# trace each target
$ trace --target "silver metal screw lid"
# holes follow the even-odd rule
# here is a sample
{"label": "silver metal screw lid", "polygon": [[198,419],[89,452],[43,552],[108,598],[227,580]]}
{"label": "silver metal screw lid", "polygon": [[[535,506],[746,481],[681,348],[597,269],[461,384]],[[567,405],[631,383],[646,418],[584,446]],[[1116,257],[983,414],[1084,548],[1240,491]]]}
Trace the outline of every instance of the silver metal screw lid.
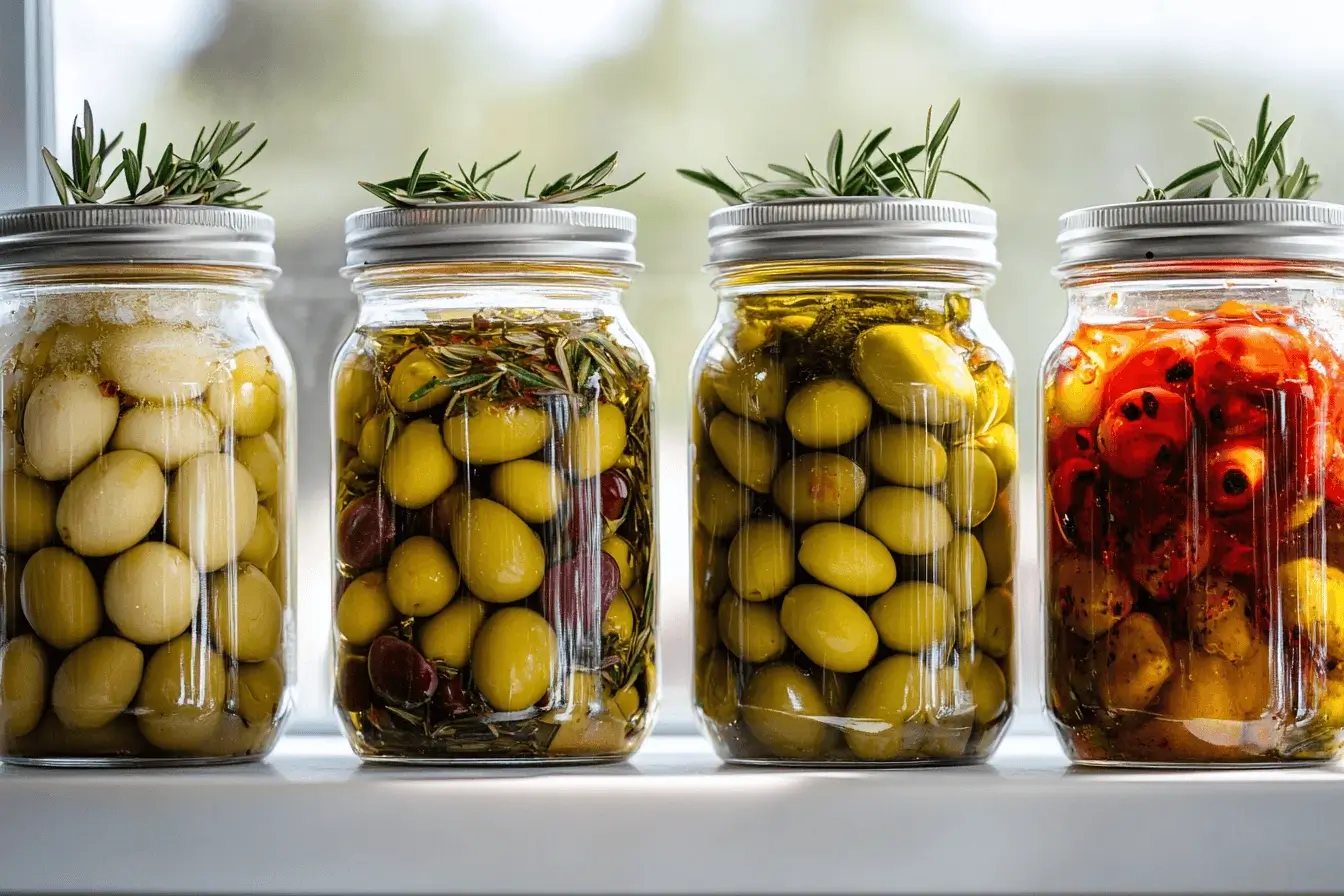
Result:
{"label": "silver metal screw lid", "polygon": [[1056,272],[1064,275],[1082,266],[1105,263],[1224,258],[1344,263],[1344,206],[1308,200],[1221,198],[1139,202],[1092,207],[1069,212],[1060,217],[1060,264]]}
{"label": "silver metal screw lid", "polygon": [[523,201],[519,202],[469,202],[407,208],[372,208],[353,213],[346,220],[347,271],[361,266],[473,260],[565,260],[636,264],[635,246],[636,218],[632,213],[609,208]]}
{"label": "silver metal screw lid", "polygon": [[32,207],[0,213],[0,269],[85,264],[141,263],[145,262],[214,265],[275,269],[274,219],[259,211],[202,205],[89,205]]}
{"label": "silver metal screw lid", "polygon": [[991,273],[999,267],[995,250],[996,213],[988,207],[952,201],[881,197],[828,197],[770,201],[729,207],[713,212],[709,218],[710,266],[747,262],[843,259],[881,259],[961,263]]}

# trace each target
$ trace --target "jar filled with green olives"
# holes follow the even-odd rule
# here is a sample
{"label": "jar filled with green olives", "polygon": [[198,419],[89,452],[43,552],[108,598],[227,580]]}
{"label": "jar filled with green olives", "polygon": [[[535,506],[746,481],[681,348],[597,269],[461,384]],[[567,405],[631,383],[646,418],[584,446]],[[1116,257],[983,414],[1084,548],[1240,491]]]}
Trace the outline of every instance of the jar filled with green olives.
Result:
{"label": "jar filled with green olives", "polygon": [[624,314],[620,298],[636,269],[633,215],[613,209],[501,200],[365,210],[347,219],[348,274],[362,305],[354,332],[336,355],[333,375],[335,600],[333,643],[338,713],[354,750],[364,759],[409,762],[560,763],[620,760],[635,751],[652,725],[657,700],[653,392],[652,357]]}
{"label": "jar filled with green olives", "polygon": [[995,215],[989,208],[955,202],[887,197],[829,197],[753,202],[719,210],[709,217],[710,267],[719,299],[718,315],[694,362],[691,461],[696,706],[702,726],[722,758],[745,763],[892,765],[983,761],[1006,729],[1012,705],[1016,438],[1013,421],[1013,361],[985,315],[984,294],[996,274]]}
{"label": "jar filled with green olives", "polygon": [[273,747],[291,703],[294,633],[294,467],[289,462],[295,435],[293,366],[262,302],[276,275],[273,219],[256,211],[212,206],[82,206],[25,209],[0,215],[0,462],[0,539],[4,550],[0,597],[0,758],[7,762],[73,765],[202,764],[260,758]]}

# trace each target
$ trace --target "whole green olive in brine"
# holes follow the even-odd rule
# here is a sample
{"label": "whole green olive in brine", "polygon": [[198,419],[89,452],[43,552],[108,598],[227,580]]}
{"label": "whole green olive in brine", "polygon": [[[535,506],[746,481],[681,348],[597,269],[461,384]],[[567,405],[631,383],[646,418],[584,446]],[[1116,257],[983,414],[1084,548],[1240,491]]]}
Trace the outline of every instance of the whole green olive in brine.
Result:
{"label": "whole green olive in brine", "polygon": [[966,363],[956,349],[933,333],[918,326],[903,324],[886,324],[866,330],[856,341],[853,356],[853,366],[856,377],[880,406],[902,420],[931,425],[940,425],[971,420],[976,406],[976,385]]}

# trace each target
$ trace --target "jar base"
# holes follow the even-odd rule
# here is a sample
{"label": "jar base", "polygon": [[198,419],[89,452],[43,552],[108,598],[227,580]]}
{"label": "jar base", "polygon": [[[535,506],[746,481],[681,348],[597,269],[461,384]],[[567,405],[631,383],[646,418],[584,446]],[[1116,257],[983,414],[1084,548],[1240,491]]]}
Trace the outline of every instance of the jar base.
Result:
{"label": "jar base", "polygon": [[1213,761],[1177,760],[1167,761],[1112,759],[1082,759],[1070,758],[1071,764],[1080,771],[1115,771],[1132,770],[1155,771],[1226,771],[1288,769],[1327,765],[1338,761],[1331,758],[1276,759]]}
{"label": "jar base", "polygon": [[265,753],[245,755],[217,757],[29,757],[7,756],[0,757],[0,763],[21,767],[38,768],[109,769],[164,768],[191,768],[248,764],[262,762],[266,757]]}
{"label": "jar base", "polygon": [[517,757],[491,757],[397,756],[357,755],[361,762],[373,766],[417,766],[503,768],[510,767],[533,768],[554,768],[592,766],[612,766],[626,763],[632,756],[623,753],[623,755],[591,756]]}
{"label": "jar base", "polygon": [[755,768],[775,767],[806,770],[849,769],[892,770],[985,765],[989,756],[897,759],[886,761],[865,761],[849,759],[829,760],[824,759],[810,760],[799,760],[771,758],[719,757],[727,765]]}

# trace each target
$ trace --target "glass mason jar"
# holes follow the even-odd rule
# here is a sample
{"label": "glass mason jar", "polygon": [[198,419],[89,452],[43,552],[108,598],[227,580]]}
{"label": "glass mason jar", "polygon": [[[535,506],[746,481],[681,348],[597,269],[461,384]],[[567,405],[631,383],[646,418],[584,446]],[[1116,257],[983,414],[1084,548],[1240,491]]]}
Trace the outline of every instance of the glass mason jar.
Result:
{"label": "glass mason jar", "polygon": [[0,213],[0,462],[0,539],[4,548],[0,622],[0,759],[17,763],[84,765],[201,764],[259,758],[271,750],[290,708],[294,641],[294,416],[292,364],[262,302],[274,279],[273,220],[258,212],[205,206],[72,206]]}
{"label": "glass mason jar", "polygon": [[1048,708],[1066,750],[1076,762],[1158,765],[1275,764],[1332,759],[1339,751],[1344,720],[1344,646],[1344,405],[1339,388],[1344,369],[1344,206],[1266,198],[1148,202],[1080,210],[1062,217],[1060,276],[1069,293],[1068,321],[1043,365],[1044,486],[1048,505],[1042,549],[1046,585]]}
{"label": "glass mason jar", "polygon": [[973,762],[987,758],[1004,732],[1012,709],[1015,482],[1017,443],[1013,422],[1013,361],[987,318],[983,297],[996,272],[994,212],[985,207],[929,200],[846,198],[781,201],[722,209],[710,217],[710,255],[720,308],[692,368],[693,581],[695,592],[695,702],[702,726],[721,757],[736,762],[868,765]]}
{"label": "glass mason jar", "polygon": [[633,215],[616,210],[530,203],[471,203],[430,208],[366,210],[347,219],[348,269],[361,305],[355,330],[336,356],[333,376],[335,597],[333,643],[339,715],[353,748],[363,759],[426,762],[553,763],[620,760],[634,752],[652,726],[657,702],[654,379],[650,353],[625,316],[620,297],[636,270]]}

